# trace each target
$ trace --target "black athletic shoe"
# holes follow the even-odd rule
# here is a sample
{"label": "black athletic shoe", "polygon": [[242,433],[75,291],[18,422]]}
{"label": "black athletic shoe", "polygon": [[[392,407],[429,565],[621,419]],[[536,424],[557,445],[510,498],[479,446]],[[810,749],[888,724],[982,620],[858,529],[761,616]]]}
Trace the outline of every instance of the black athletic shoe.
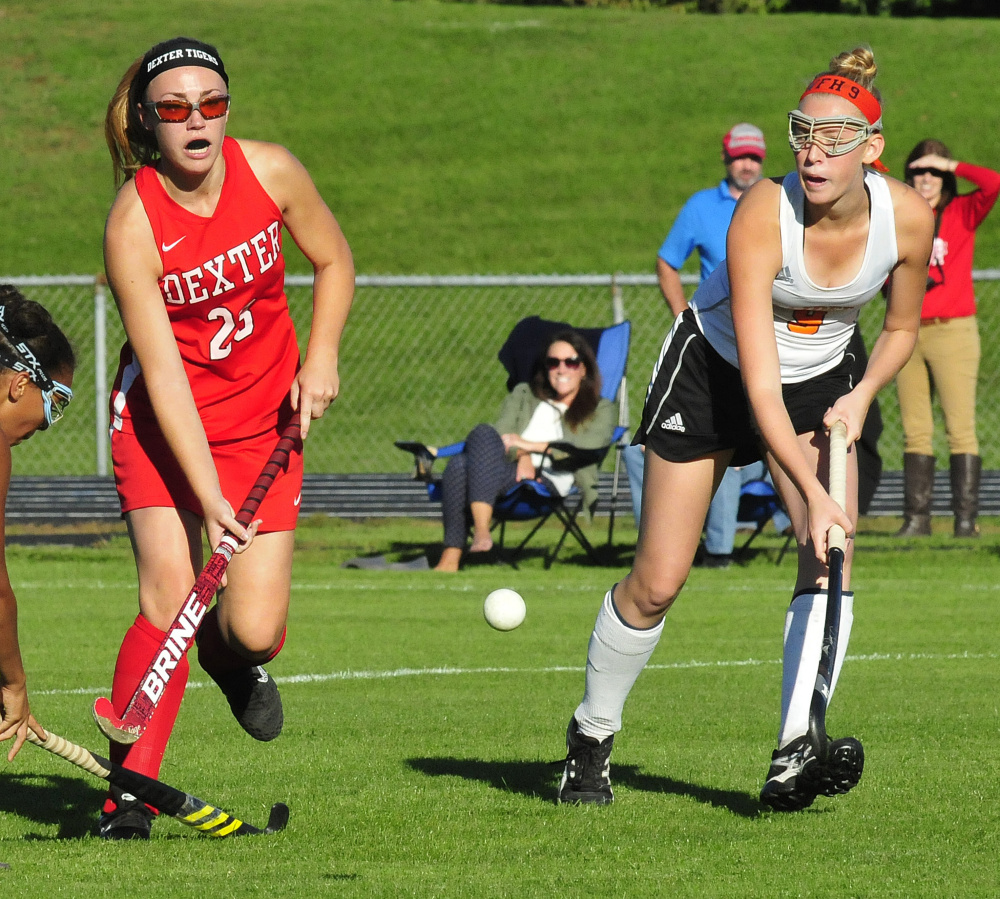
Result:
{"label": "black athletic shoe", "polygon": [[613,797],[609,774],[611,753],[614,735],[609,736],[602,741],[580,733],[575,717],[569,723],[566,736],[567,750],[564,771],[559,789],[557,802],[561,803],[606,805],[612,803]]}
{"label": "black athletic shoe", "polygon": [[100,838],[108,840],[146,840],[150,838],[151,826],[155,815],[146,805],[131,794],[112,788],[112,796],[117,806],[114,811],[102,813],[98,823],[98,831]]}
{"label": "black athletic shoe", "polygon": [[832,741],[829,746],[828,757],[824,764],[815,766],[815,770],[809,773],[819,795],[830,796],[844,794],[857,785],[862,776],[864,764],[864,752],[862,744],[856,738],[848,737]]}
{"label": "black athletic shoe", "polygon": [[783,749],[776,750],[772,755],[772,763],[760,797],[762,802],[776,811],[798,811],[810,806],[818,795],[833,796],[848,792],[860,781],[864,764],[864,752],[861,742],[851,737],[831,741],[828,748],[828,759],[824,762],[819,759],[809,737],[805,735],[795,740]]}
{"label": "black athletic shoe", "polygon": [[262,666],[253,666],[234,671],[217,674],[209,673],[225,694],[234,716],[243,729],[255,739],[264,742],[273,740],[280,735],[283,724],[283,710],[280,696],[277,686]]}
{"label": "black athletic shoe", "polygon": [[812,804],[819,792],[814,781],[806,774],[818,764],[816,753],[808,734],[796,739],[783,748],[776,750],[772,753],[772,760],[765,784],[760,795],[761,802],[777,811],[797,811],[807,808]]}

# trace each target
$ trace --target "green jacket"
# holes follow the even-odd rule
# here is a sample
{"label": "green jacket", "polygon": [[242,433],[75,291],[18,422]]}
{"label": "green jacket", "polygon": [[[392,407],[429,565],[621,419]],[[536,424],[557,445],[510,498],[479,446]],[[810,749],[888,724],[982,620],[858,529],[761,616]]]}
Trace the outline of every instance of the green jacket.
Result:
{"label": "green jacket", "polygon": [[[574,431],[565,425],[562,440],[582,449],[596,449],[610,445],[618,420],[618,408],[616,403],[601,398],[595,412]],[[500,434],[511,433],[521,434],[528,424],[536,408],[542,401],[533,394],[528,383],[519,383],[506,397],[501,407],[495,427]],[[598,466],[589,465],[574,472],[574,480],[583,497],[584,509],[588,518],[592,516],[598,501]],[[558,453],[552,457],[558,459]]]}

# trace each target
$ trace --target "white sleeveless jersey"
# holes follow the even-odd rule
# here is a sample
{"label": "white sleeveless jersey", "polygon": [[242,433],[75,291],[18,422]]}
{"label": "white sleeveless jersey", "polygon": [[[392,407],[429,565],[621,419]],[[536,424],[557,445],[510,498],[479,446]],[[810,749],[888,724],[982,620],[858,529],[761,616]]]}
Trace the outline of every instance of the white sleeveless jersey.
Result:
{"label": "white sleeveless jersey", "polygon": [[[772,289],[774,324],[782,383],[798,383],[833,369],[842,359],[862,306],[878,294],[898,259],[893,207],[888,185],[882,175],[866,170],[865,183],[870,199],[870,225],[864,260],[856,276],[846,285],[828,288],[818,286],[809,279],[804,263],[804,196],[797,172],[787,174],[782,183],[779,218],[782,247],[782,268],[774,281]],[[712,347],[729,363],[739,367],[730,302],[730,288],[727,266],[722,264],[700,286],[691,301],[699,326]]]}

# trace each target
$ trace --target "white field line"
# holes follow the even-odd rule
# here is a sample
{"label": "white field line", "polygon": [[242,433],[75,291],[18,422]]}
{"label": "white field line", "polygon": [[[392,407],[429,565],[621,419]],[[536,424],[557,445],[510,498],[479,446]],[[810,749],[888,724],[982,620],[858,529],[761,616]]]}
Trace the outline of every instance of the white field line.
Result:
{"label": "white field line", "polygon": [[[488,674],[534,675],[556,673],[584,673],[584,666],[509,667],[497,666],[469,668],[445,666],[422,668],[403,668],[384,670],[351,670],[319,674],[305,674],[274,677],[275,681],[281,685],[322,683],[337,681],[368,680],[382,680],[417,677],[454,676],[470,676]],[[999,653],[963,653],[946,654],[930,653],[877,653],[847,656],[847,661],[857,662],[997,660]],[[746,659],[740,660],[702,661],[694,660],[665,664],[648,664],[645,670],[686,670],[781,665],[778,659],[766,660]],[[81,687],[72,689],[33,690],[32,695],[103,695],[107,688]],[[210,686],[211,682],[189,681],[186,689],[198,689]]]}
{"label": "white field line", "polygon": [[[365,582],[353,583],[347,578],[326,583],[292,583],[292,592],[353,593],[397,593],[426,592],[429,584],[399,577],[400,572],[378,572],[386,578],[379,583]],[[83,581],[12,581],[15,591],[37,590],[47,592],[54,590],[95,591],[127,591],[133,593],[139,588],[136,581],[113,581],[96,579]],[[734,583],[723,586],[706,581],[699,583],[687,583],[684,588],[684,595],[706,593],[714,595],[742,593],[788,595],[788,585],[769,586],[746,582]],[[569,585],[554,583],[538,588],[532,587],[522,588],[522,593],[540,601],[546,594],[585,594],[595,597],[595,610],[608,585],[581,584]],[[867,593],[889,585],[897,592],[906,590],[910,586],[924,588],[926,581],[908,581],[897,579],[883,582],[875,578],[867,578],[865,588]],[[433,584],[435,593],[473,594],[477,598],[483,594],[482,584],[454,583],[450,584]],[[992,593],[1000,591],[1000,581],[948,585],[951,591],[963,593]]]}

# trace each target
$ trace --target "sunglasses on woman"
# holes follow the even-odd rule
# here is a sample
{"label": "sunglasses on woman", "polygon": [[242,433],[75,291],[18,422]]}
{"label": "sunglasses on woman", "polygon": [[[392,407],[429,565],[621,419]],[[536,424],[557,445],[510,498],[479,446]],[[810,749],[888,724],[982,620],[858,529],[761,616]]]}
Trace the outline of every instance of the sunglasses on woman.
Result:
{"label": "sunglasses on woman", "polygon": [[579,368],[583,361],[578,356],[564,358],[554,357],[547,357],[545,361],[547,369],[552,370],[556,370],[562,363],[569,369],[574,370]]}
{"label": "sunglasses on woman", "polygon": [[145,102],[141,105],[155,115],[160,122],[173,123],[182,123],[187,121],[196,109],[205,120],[221,118],[228,112],[231,99],[229,95],[204,98],[194,103],[181,99],[171,99],[152,102]]}

